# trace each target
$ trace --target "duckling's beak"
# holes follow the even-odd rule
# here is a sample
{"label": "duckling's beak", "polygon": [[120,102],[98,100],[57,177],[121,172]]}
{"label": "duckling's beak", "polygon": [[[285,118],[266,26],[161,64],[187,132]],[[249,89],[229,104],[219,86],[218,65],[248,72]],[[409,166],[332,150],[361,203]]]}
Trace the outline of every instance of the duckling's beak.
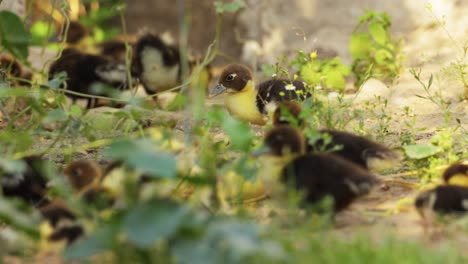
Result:
{"label": "duckling's beak", "polygon": [[265,145],[262,146],[258,149],[252,152],[250,156],[257,157],[264,155],[271,154],[272,152],[271,148],[269,146]]}
{"label": "duckling's beak", "polygon": [[210,98],[214,97],[220,94],[221,94],[227,90],[227,89],[224,85],[220,84],[218,84],[210,91],[209,96]]}

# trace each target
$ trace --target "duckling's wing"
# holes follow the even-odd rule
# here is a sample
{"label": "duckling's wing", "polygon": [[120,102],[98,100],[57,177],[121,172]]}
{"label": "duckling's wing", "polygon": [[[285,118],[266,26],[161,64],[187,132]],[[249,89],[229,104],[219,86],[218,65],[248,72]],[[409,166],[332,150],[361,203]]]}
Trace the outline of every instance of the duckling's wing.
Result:
{"label": "duckling's wing", "polygon": [[269,80],[262,83],[258,86],[258,91],[257,95],[256,102],[258,108],[263,114],[267,114],[267,105],[271,103],[275,103],[283,101],[296,100],[303,100],[311,95],[306,91],[305,86],[303,82],[299,80],[291,81],[283,79],[277,79],[279,80],[272,79],[274,80]]}

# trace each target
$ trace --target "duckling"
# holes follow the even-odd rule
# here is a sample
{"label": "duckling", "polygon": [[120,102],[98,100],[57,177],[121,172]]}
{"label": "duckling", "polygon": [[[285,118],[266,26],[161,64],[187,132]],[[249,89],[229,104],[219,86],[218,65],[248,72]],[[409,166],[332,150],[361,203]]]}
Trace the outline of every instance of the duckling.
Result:
{"label": "duckling", "polygon": [[114,197],[110,189],[102,185],[105,178],[110,171],[114,169],[114,167],[104,170],[95,162],[91,160],[78,160],[72,162],[66,166],[63,172],[74,191],[78,192],[83,200],[86,202],[95,204],[100,208],[108,208],[115,202]]}
{"label": "duckling", "polygon": [[425,191],[418,195],[415,201],[415,207],[424,219],[427,209],[443,213],[460,212],[464,212],[468,211],[468,165],[464,164],[461,162],[457,162],[451,165],[442,173],[442,178],[446,184],[444,185],[440,185],[430,190]]}
{"label": "duckling", "polygon": [[[84,53],[74,48],[67,48],[62,52],[62,56],[51,65],[49,69],[49,79],[53,79],[54,75],[60,72],[66,72],[68,78],[66,82],[66,86],[68,90],[91,95],[103,96],[108,95],[108,91],[96,91],[103,86],[111,88],[114,90],[124,90],[128,88],[127,70],[125,64],[115,62],[103,56]],[[97,101],[95,98],[90,98],[78,95],[71,94],[67,94],[74,102],[78,99],[83,98],[87,99],[87,108],[96,107]]]}
{"label": "duckling", "polygon": [[225,106],[230,113],[240,119],[256,125],[265,125],[267,121],[267,114],[273,110],[278,102],[293,100],[303,100],[310,96],[305,87],[304,81],[296,80],[293,81],[281,79],[274,79],[263,82],[256,89],[250,69],[246,66],[238,64],[230,64],[224,68],[217,85],[212,91],[211,96],[215,96],[225,92],[227,92],[224,102]]}
{"label": "duckling", "polygon": [[[396,166],[401,161],[402,157],[397,153],[385,146],[364,137],[353,134],[348,132],[328,129],[322,129],[318,132],[331,136],[330,142],[325,146],[324,140],[320,139],[313,143],[307,144],[307,152],[321,150],[334,149],[333,153],[342,157],[358,165],[375,172],[386,170]],[[301,105],[294,101],[289,101],[279,105],[273,116],[273,125],[277,126],[283,124],[288,124],[292,121],[300,127],[305,127],[304,119],[301,115],[302,109]]]}
{"label": "duckling", "polygon": [[342,210],[349,206],[355,199],[368,193],[379,181],[373,174],[361,167],[337,155],[329,153],[321,154],[305,153],[306,147],[305,138],[298,129],[288,125],[282,125],[274,128],[266,133],[264,141],[271,155],[281,157],[284,165],[281,172],[279,179],[284,183],[290,184],[297,189],[305,191],[304,202],[311,203],[315,203],[330,195],[333,199],[333,208],[335,212]]}
{"label": "duckling", "polygon": [[280,103],[274,112],[272,122],[273,126],[284,125],[295,125],[296,127],[303,128],[305,125],[305,119],[301,116],[302,106],[298,102],[294,101],[286,101]]}
{"label": "duckling", "polygon": [[468,188],[468,164],[466,164],[460,161],[452,164],[446,169],[442,175],[442,179],[444,180],[446,184],[463,186]]}
{"label": "duckling", "polygon": [[74,190],[78,191],[82,191],[91,186],[94,186],[100,182],[102,177],[102,173],[101,169],[98,164],[91,160],[79,160],[71,162],[68,166],[66,166],[63,172],[71,186]]}
{"label": "duckling", "polygon": [[33,76],[31,72],[27,70],[25,70],[23,66],[12,56],[8,54],[3,54],[5,55],[0,56],[0,68],[3,69],[8,76],[14,78],[13,83],[17,85],[26,86],[30,86],[31,84],[32,76]]}
{"label": "duckling", "polygon": [[43,234],[47,240],[47,245],[50,242],[57,242],[59,243],[58,247],[61,247],[61,242],[65,242],[66,245],[70,245],[79,238],[84,235],[84,230],[82,226],[78,223],[76,215],[68,208],[65,203],[59,200],[55,200],[44,206],[39,208],[39,212],[46,221],[45,225],[41,226],[41,230]]}
{"label": "duckling", "polygon": [[163,91],[176,86],[180,83],[181,78],[180,55],[178,48],[167,44],[157,35],[150,33],[146,33],[139,38],[135,45],[135,51],[132,66],[132,71],[134,75],[138,76],[145,90],[148,94],[152,94]]}
{"label": "duckling", "polygon": [[[125,41],[114,39],[115,40],[110,40],[102,42],[97,45],[97,49],[99,50],[99,54],[100,54],[118,62],[125,63],[126,59],[126,45]],[[130,46],[131,50],[135,44],[131,41],[129,41],[128,44]]]}
{"label": "duckling", "polygon": [[14,172],[0,171],[1,176],[0,181],[0,185],[3,196],[8,197],[17,197],[34,206],[41,206],[49,202],[47,195],[47,179],[44,175],[44,167],[46,166],[46,162],[37,156],[31,156],[20,159],[25,164],[25,168],[23,172]]}

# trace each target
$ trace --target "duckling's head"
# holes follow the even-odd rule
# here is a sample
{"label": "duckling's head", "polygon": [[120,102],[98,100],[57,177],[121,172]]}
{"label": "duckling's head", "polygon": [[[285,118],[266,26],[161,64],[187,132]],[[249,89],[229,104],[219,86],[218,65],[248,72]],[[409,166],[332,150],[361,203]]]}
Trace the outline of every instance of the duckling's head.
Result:
{"label": "duckling's head", "polygon": [[453,185],[457,185],[461,186],[468,187],[468,164],[465,164],[461,162],[458,162],[451,165],[446,169],[442,175],[443,180],[448,184]]}
{"label": "duckling's head", "polygon": [[301,111],[302,113],[302,107],[298,102],[294,101],[290,100],[292,101],[285,101],[280,103],[274,112],[273,117],[273,124],[274,126],[283,125],[289,125],[294,122],[296,126],[301,127],[304,125],[304,120],[300,116]]}
{"label": "duckling's head", "polygon": [[292,126],[286,125],[282,125],[274,128],[267,132],[264,139],[265,145],[269,148],[269,153],[275,156],[282,156],[290,154],[301,154],[305,152],[305,139],[303,135],[299,130]]}
{"label": "duckling's head", "polygon": [[64,173],[67,178],[69,182],[76,191],[81,191],[92,185],[95,181],[99,181],[101,177],[101,170],[99,166],[95,162],[91,160],[78,160],[71,163],[64,169]]}
{"label": "duckling's head", "polygon": [[66,33],[66,42],[70,44],[76,44],[79,42],[88,35],[88,31],[87,31],[86,27],[77,21],[70,21],[68,30]]}
{"label": "duckling's head", "polygon": [[231,64],[226,66],[223,71],[219,78],[217,86],[211,91],[211,96],[215,96],[220,94],[224,92],[233,93],[237,93],[242,91],[246,88],[249,81],[252,81],[252,74],[250,70],[247,66],[239,64]]}

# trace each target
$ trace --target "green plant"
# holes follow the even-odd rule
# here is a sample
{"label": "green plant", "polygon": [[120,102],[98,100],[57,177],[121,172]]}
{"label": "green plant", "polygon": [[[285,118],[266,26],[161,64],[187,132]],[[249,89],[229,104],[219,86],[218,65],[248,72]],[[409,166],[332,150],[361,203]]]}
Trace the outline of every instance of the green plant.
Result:
{"label": "green plant", "polygon": [[295,59],[291,61],[290,65],[296,70],[298,71],[298,76],[303,80],[311,87],[319,86],[325,89],[339,92],[343,92],[346,86],[346,77],[350,75],[350,70],[348,66],[342,63],[340,57],[335,57],[331,59],[318,59],[315,51],[307,55],[304,51],[299,51]]}
{"label": "green plant", "polygon": [[379,13],[372,11],[367,11],[364,15],[359,18],[359,22],[354,29],[349,44],[350,53],[353,60],[351,68],[355,76],[355,86],[360,87],[365,80],[367,75],[383,80],[393,81],[403,69],[402,63],[401,46],[401,40],[394,40],[390,32],[391,18],[387,13]]}

